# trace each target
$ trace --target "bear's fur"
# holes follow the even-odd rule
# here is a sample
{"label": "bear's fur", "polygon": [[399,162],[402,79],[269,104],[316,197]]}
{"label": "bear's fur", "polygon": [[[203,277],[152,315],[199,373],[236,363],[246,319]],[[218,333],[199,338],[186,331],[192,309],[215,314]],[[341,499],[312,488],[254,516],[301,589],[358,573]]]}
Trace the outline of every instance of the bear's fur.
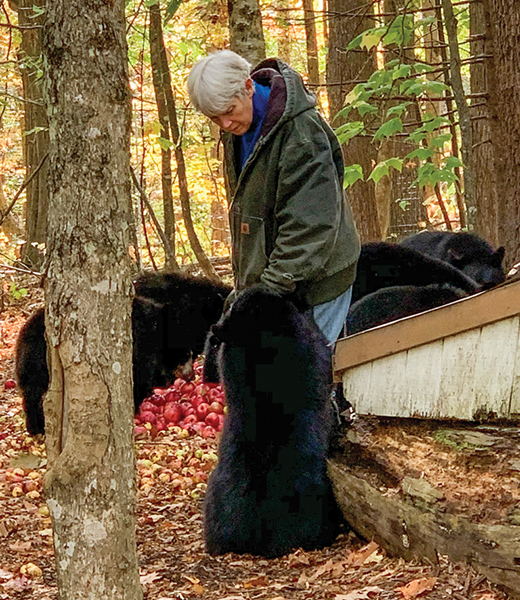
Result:
{"label": "bear's fur", "polygon": [[325,339],[308,313],[300,312],[290,299],[267,290],[262,286],[253,286],[240,294],[231,308],[212,329],[219,372],[225,390],[228,408],[219,449],[219,461],[209,479],[204,508],[205,541],[209,554],[246,553],[270,557],[283,555],[298,547],[311,549],[330,544],[336,536],[340,518],[327,474],[326,457],[333,425],[329,398],[331,387],[331,356]]}
{"label": "bear's fur", "polygon": [[[214,284],[202,277],[192,277],[181,274],[145,273],[138,277],[134,283],[136,292],[132,307],[134,401],[136,411],[141,403],[152,391],[154,387],[164,387],[172,382],[176,370],[201,353],[210,326],[219,319],[227,296],[232,289],[227,286]],[[21,330],[16,344],[16,370],[18,382],[21,388],[28,432],[33,435],[44,433],[43,396],[49,386],[49,374],[46,357],[47,351],[45,336],[44,309],[40,309],[29,318]]]}

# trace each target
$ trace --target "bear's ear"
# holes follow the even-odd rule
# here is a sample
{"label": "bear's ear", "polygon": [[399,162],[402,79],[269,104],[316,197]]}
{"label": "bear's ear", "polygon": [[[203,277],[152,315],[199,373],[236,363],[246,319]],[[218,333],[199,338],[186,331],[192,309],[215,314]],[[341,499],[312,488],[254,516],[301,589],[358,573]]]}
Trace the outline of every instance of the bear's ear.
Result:
{"label": "bear's ear", "polygon": [[505,249],[502,245],[492,254],[492,259],[494,266],[499,267],[500,267],[504,258],[505,254]]}

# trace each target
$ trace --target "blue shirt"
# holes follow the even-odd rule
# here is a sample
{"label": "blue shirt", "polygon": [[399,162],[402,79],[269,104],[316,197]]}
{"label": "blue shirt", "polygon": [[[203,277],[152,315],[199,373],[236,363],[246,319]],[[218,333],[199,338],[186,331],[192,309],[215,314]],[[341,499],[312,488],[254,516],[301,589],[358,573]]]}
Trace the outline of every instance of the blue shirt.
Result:
{"label": "blue shirt", "polygon": [[250,127],[247,132],[242,135],[240,141],[240,170],[242,170],[247,160],[251,154],[260,136],[262,125],[266,115],[268,102],[271,89],[269,86],[265,86],[255,83],[255,90],[253,96],[253,119]]}

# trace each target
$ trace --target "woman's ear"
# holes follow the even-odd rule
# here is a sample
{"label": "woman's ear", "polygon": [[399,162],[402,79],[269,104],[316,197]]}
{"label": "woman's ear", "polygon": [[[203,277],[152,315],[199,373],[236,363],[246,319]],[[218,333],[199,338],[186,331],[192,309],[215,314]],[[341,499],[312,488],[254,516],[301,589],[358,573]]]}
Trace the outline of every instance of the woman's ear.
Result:
{"label": "woman's ear", "polygon": [[251,77],[250,77],[246,80],[245,85],[246,89],[246,93],[250,99],[253,95],[254,91],[254,86],[253,81]]}

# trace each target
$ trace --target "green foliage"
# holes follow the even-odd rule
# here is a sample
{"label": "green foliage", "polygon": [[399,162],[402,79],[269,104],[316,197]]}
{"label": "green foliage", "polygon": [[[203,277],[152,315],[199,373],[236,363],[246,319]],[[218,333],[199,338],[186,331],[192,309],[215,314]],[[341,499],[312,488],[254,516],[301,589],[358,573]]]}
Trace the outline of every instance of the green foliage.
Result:
{"label": "green foliage", "polygon": [[9,291],[10,295],[16,300],[26,296],[28,292],[27,289],[23,288],[17,288],[16,282],[12,282],[10,286]]}
{"label": "green foliage", "polygon": [[[407,118],[411,109],[432,96],[438,97],[450,91],[449,86],[430,75],[435,68],[424,61],[422,51],[415,51],[415,59],[410,59],[410,52],[404,53],[404,47],[412,46],[416,35],[437,24],[436,17],[428,13],[422,18],[415,18],[410,14],[400,14],[387,23],[368,29],[351,40],[347,47],[347,51],[359,49],[374,51],[376,47],[398,47],[395,53],[401,56],[390,61],[370,75],[368,81],[357,84],[346,97],[344,107],[333,118],[347,121],[335,130],[341,143],[345,144],[357,136],[370,136],[374,144],[396,136],[417,147],[402,158],[392,158],[376,164],[365,179],[377,183],[393,169],[402,170],[403,164],[412,161],[418,164],[418,176],[415,183],[422,187],[441,182],[451,184],[456,180],[455,169],[462,166],[460,160],[452,156],[445,157],[445,152],[452,136],[448,129],[450,122],[447,118],[424,113],[421,118],[422,122],[410,124],[417,118]],[[364,177],[360,165],[347,165],[344,182],[346,188]],[[467,7],[460,12],[467,15]]]}

